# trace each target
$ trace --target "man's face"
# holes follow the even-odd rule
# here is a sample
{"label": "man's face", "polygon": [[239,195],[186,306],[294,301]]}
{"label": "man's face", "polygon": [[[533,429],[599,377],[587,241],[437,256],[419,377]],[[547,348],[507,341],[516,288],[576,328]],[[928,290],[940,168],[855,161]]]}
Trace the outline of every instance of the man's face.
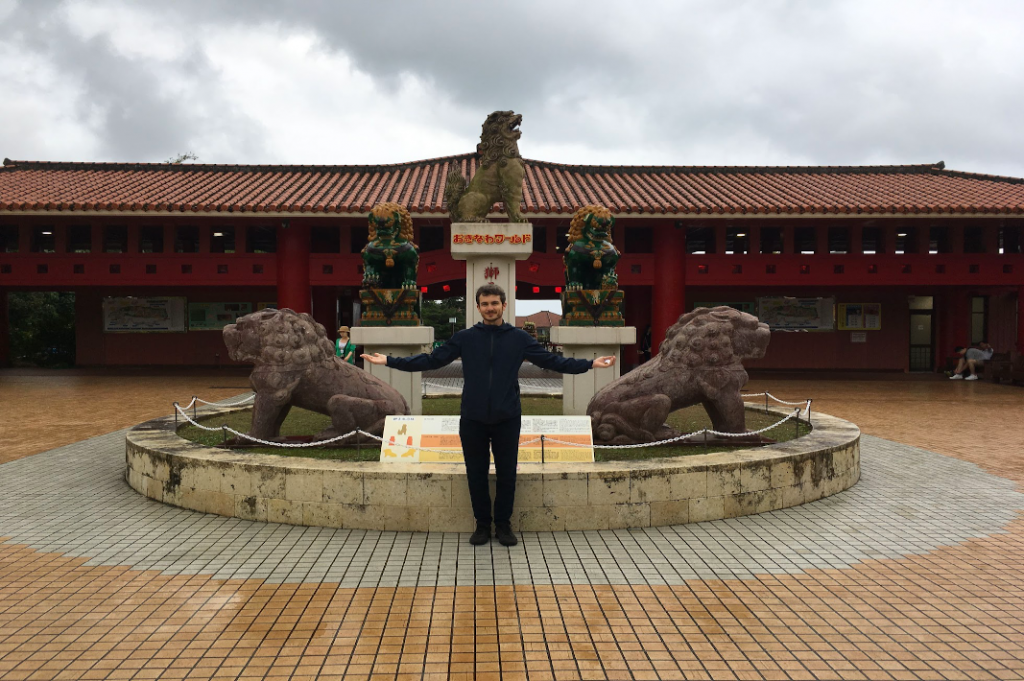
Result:
{"label": "man's face", "polygon": [[483,295],[478,298],[477,308],[485,322],[494,322],[502,318],[506,306],[497,295]]}

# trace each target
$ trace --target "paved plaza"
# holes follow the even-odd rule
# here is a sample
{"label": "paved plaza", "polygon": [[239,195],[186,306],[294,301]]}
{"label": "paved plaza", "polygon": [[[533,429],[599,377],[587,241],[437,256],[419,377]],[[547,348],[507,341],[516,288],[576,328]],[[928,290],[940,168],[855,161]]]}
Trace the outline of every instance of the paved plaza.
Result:
{"label": "paved plaza", "polygon": [[[852,420],[862,427],[862,480],[845,493],[799,507],[743,518],[645,530],[525,533],[519,546],[469,546],[465,535],[353,531],[254,523],[167,507],[135,494],[123,481],[125,427],[167,413],[171,400],[230,398],[245,392],[245,373],[143,376],[9,371],[0,375],[0,679],[1024,679],[1024,495],[1019,484],[1024,478],[1024,388],[901,376],[771,376],[753,380],[747,389],[790,399],[814,398],[814,410]],[[457,367],[425,375],[428,393],[459,393]],[[561,379],[536,369],[523,376],[524,392],[557,392]]]}

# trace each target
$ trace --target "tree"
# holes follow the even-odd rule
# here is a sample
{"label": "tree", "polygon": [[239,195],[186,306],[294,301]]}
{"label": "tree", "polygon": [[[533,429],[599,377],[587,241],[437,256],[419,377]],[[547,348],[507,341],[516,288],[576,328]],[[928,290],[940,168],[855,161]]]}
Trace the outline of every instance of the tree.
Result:
{"label": "tree", "polygon": [[447,341],[453,333],[453,324],[448,320],[453,317],[457,319],[454,325],[454,332],[465,328],[465,299],[461,297],[452,297],[447,299],[437,300],[423,300],[421,320],[424,326],[432,326],[435,330],[435,340]]}
{"label": "tree", "polygon": [[11,346],[12,358],[15,364],[49,367],[74,366],[76,345],[75,330],[75,294],[71,292],[10,292],[9,297],[9,320],[11,332]]}
{"label": "tree", "polygon": [[199,157],[193,152],[189,151],[189,152],[182,153],[167,159],[166,163],[173,165],[178,165],[190,160],[193,161],[198,161]]}

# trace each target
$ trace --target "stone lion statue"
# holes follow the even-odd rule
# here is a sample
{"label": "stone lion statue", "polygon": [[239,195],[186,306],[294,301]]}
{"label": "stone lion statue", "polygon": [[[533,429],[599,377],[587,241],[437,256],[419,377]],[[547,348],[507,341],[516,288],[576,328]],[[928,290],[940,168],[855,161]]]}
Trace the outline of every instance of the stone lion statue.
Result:
{"label": "stone lion statue", "polygon": [[487,216],[495,202],[501,201],[510,222],[525,222],[519,211],[523,195],[522,186],[525,175],[525,168],[518,149],[518,141],[522,132],[518,129],[523,117],[511,111],[495,111],[486,118],[477,151],[480,155],[480,166],[471,181],[467,182],[458,166],[452,169],[447,178],[444,197],[453,222],[487,222]]}
{"label": "stone lion statue", "polygon": [[363,287],[381,289],[415,289],[417,285],[417,276],[419,259],[418,248],[413,242],[413,225],[411,215],[405,207],[393,202],[377,204],[369,214],[369,240],[361,253],[364,265]]}
{"label": "stone lion statue", "polygon": [[[324,327],[307,314],[300,314],[288,309],[267,309],[241,317],[224,328],[223,337],[232,360],[256,364],[249,378],[255,395],[251,427],[248,434],[266,440],[279,438],[281,426],[291,407],[296,406],[330,416],[332,425],[313,437],[317,440],[330,439],[358,428],[376,435],[382,435],[386,415],[409,414],[409,407],[401,394],[383,381],[335,356],[333,344],[327,337]],[[355,443],[357,438],[350,438],[346,442]]]}
{"label": "stone lion statue", "polygon": [[725,432],[745,432],[744,407],[740,390],[749,379],[741,360],[764,357],[770,338],[769,327],[753,316],[728,307],[721,306],[712,308],[698,308],[684,315],[669,329],[657,355],[650,361],[607,385],[595,394],[586,411],[591,416],[595,444],[628,444],[664,440],[681,434],[664,423],[671,412],[699,403],[703,404],[712,422],[714,430]]}
{"label": "stone lion statue", "polygon": [[612,244],[611,231],[616,219],[606,207],[598,205],[587,205],[576,211],[571,220],[567,246],[563,258],[565,270],[566,287],[571,290],[596,290],[600,289],[613,290],[617,289],[617,277],[615,269],[620,253]]}

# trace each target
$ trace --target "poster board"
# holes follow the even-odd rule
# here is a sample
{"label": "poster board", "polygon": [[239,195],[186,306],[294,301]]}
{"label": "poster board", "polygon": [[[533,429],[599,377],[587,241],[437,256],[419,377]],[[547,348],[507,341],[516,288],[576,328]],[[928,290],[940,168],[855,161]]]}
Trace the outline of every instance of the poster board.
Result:
{"label": "poster board", "polygon": [[104,333],[186,333],[186,297],[104,297],[102,303],[103,327]]}
{"label": "poster board", "polygon": [[834,316],[835,302],[834,298],[761,297],[757,299],[759,320],[768,324],[772,330],[797,330],[830,331],[835,329]]}
{"label": "poster board", "polygon": [[[380,458],[380,462],[439,463],[463,463],[459,433],[459,416],[398,415],[386,417]],[[522,420],[519,455],[519,462],[542,462],[541,444],[537,442],[525,446],[521,444],[540,438],[540,434],[574,444],[570,445],[546,443],[543,452],[543,462],[594,462],[594,454],[590,416],[524,416]],[[421,447],[451,451],[444,452],[424,451]]]}
{"label": "poster board", "polygon": [[853,330],[876,331],[881,330],[881,303],[846,303],[838,305],[838,330]]}
{"label": "poster board", "polygon": [[252,309],[252,303],[193,302],[188,304],[189,331],[196,331],[207,330],[220,331],[227,325],[234,323],[240,317],[250,313]]}
{"label": "poster board", "polygon": [[756,303],[752,302],[698,302],[694,304],[694,309],[700,307],[711,308],[719,306],[725,306],[746,313],[753,315],[757,315]]}

